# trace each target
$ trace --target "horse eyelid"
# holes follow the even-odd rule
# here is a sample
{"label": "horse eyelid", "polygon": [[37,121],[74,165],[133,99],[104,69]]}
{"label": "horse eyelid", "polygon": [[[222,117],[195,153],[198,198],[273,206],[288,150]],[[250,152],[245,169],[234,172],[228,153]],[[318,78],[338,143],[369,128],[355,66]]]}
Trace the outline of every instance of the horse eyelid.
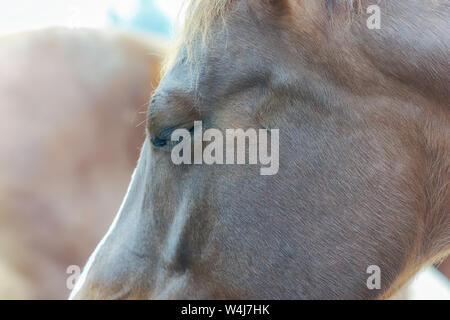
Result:
{"label": "horse eyelid", "polygon": [[185,123],[169,127],[166,128],[161,130],[159,136],[160,139],[169,140],[171,139],[171,136],[173,132],[177,129],[183,129],[181,128],[187,129],[192,135],[194,128],[194,127],[192,123],[190,121],[189,123]]}

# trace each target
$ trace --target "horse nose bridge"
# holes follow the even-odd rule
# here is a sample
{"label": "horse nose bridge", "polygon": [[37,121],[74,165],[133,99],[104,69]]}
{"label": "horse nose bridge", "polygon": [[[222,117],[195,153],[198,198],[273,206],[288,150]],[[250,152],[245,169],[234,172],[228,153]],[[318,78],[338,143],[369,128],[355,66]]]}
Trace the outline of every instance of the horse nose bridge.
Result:
{"label": "horse nose bridge", "polygon": [[[83,299],[113,299],[136,298],[147,298],[152,290],[152,284],[151,279],[155,268],[149,256],[127,247],[118,247],[114,244],[94,256],[91,263],[85,269],[80,277],[79,281],[68,299],[80,300]],[[137,283],[141,291],[132,293],[135,295],[130,296],[130,293],[135,290]],[[129,270],[133,270],[132,274]]]}

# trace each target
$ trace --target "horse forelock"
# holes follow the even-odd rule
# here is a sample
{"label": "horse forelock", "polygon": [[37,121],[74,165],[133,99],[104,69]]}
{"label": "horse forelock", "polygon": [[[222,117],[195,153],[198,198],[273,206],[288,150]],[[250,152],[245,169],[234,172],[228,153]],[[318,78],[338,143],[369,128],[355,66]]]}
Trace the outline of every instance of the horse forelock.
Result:
{"label": "horse forelock", "polygon": [[[206,41],[211,25],[218,19],[225,21],[226,14],[236,0],[185,0],[181,10],[185,10],[185,18],[180,36],[175,45],[174,49],[167,57],[163,65],[162,72],[164,73],[172,63],[178,51],[182,45],[186,50],[188,60],[192,62],[195,60],[192,53],[192,49],[196,40],[200,38],[204,44]],[[339,5],[350,13],[360,12],[362,7],[361,0],[322,0],[329,13],[333,13]],[[271,0],[260,0],[269,2]],[[297,0],[301,2],[305,0]]]}

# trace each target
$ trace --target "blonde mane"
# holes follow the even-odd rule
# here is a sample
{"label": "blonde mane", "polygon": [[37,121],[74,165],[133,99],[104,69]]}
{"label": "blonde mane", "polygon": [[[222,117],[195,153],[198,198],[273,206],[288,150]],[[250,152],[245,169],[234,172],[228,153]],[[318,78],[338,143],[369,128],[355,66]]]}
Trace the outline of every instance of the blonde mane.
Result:
{"label": "blonde mane", "polygon": [[186,14],[181,34],[175,44],[173,49],[163,64],[162,72],[164,73],[173,62],[178,51],[183,44],[187,51],[187,57],[189,62],[193,61],[192,47],[199,34],[201,36],[202,44],[206,42],[208,31],[213,21],[219,18],[224,20],[224,14],[230,6],[235,0],[184,0],[182,7]]}
{"label": "blonde mane", "polygon": [[186,18],[181,38],[184,43],[190,43],[196,35],[201,34],[202,36],[202,40],[205,41],[207,36],[208,30],[214,20],[219,18],[224,19],[224,14],[230,6],[235,0],[187,0]]}

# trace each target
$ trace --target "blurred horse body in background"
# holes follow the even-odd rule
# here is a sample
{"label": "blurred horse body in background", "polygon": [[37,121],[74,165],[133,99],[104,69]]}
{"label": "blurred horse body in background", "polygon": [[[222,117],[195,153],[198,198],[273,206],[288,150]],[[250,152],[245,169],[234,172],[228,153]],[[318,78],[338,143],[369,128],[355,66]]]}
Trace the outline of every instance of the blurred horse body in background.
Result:
{"label": "blurred horse body in background", "polygon": [[0,39],[0,298],[65,298],[68,294],[66,268],[70,265],[82,265],[93,247],[100,239],[117,208],[137,159],[139,148],[144,138],[144,127],[137,125],[146,118],[138,119],[139,112],[146,110],[149,95],[158,82],[160,59],[165,49],[159,40],[145,39],[113,31],[73,30],[56,28],[12,35]]}

